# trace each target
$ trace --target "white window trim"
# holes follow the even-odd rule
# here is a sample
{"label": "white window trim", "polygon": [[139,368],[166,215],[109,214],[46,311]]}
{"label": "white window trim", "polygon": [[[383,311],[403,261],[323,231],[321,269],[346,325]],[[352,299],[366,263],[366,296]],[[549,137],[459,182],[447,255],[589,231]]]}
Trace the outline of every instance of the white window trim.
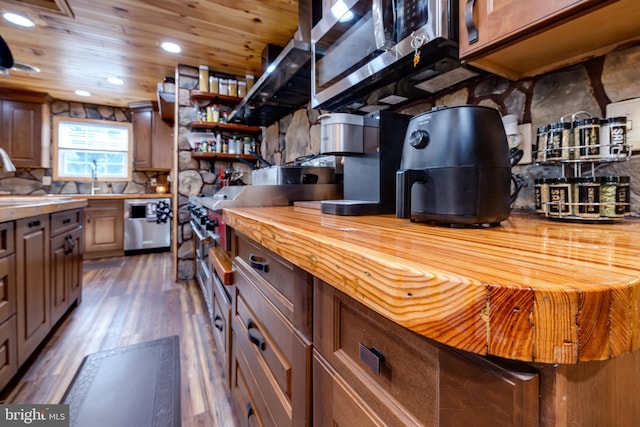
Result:
{"label": "white window trim", "polygon": [[78,123],[88,125],[92,124],[102,126],[111,126],[119,128],[126,128],[128,132],[128,154],[129,162],[127,170],[128,176],[125,178],[120,178],[102,177],[98,175],[98,181],[132,181],[133,173],[133,127],[131,123],[127,122],[121,122],[105,120],[86,119],[63,116],[53,116],[53,160],[52,171],[53,179],[57,181],[79,181],[77,182],[91,181],[91,177],[72,177],[60,176],[58,172],[58,165],[59,155],[58,146],[59,146],[58,135],[59,123]]}

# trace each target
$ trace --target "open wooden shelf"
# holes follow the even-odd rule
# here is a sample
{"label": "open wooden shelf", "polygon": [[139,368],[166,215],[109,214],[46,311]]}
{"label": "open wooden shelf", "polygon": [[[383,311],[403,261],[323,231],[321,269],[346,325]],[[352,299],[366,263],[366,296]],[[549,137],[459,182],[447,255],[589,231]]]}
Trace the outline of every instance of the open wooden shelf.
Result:
{"label": "open wooden shelf", "polygon": [[223,95],[195,90],[191,92],[191,99],[195,101],[200,105],[206,103],[213,103],[229,105],[237,105],[241,102],[243,98],[232,96]]}
{"label": "open wooden shelf", "polygon": [[235,132],[248,133],[257,133],[261,132],[261,127],[249,126],[240,124],[230,123],[213,122],[197,121],[192,121],[189,126],[192,129],[196,129],[215,130]]}
{"label": "open wooden shelf", "polygon": [[255,163],[257,160],[254,156],[250,155],[240,154],[218,153],[214,152],[204,152],[194,151],[191,153],[191,157],[196,159],[211,160],[226,160],[233,161],[239,158]]}

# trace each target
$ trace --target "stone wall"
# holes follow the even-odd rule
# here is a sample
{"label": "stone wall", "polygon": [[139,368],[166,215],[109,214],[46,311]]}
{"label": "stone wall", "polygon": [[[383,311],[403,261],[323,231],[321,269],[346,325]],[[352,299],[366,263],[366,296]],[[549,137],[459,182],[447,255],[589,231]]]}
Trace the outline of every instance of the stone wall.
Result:
{"label": "stone wall", "polygon": [[[585,111],[596,117],[606,117],[606,104],[640,97],[640,80],[637,76],[640,68],[640,46],[634,46],[557,71],[544,75],[513,82],[497,76],[487,76],[461,85],[430,98],[426,98],[395,111],[411,115],[419,114],[439,105],[453,106],[467,104],[495,107],[502,115],[513,114],[519,116],[519,123],[531,123],[534,130],[540,126],[559,121],[561,116],[578,111]],[[318,112],[310,109],[301,109],[267,128],[262,146],[263,155],[275,164],[283,164],[301,155],[318,153],[320,148]],[[597,175],[631,175],[631,191],[632,215],[640,217],[640,183],[640,160],[640,156],[634,156],[627,162],[597,165]],[[540,177],[561,177],[561,167],[549,166],[525,165],[515,167],[513,171],[524,175],[527,185],[522,191],[515,204],[516,209],[533,210],[533,179]]]}
{"label": "stone wall", "polygon": [[[39,168],[29,169],[19,168],[15,173],[0,178],[0,189],[18,195],[65,194],[90,194],[91,183],[86,181],[53,181],[50,186],[42,184],[44,176],[52,176],[52,170],[48,168]],[[54,100],[51,105],[51,126],[53,126],[53,116],[59,116],[121,122],[131,122],[131,117],[127,108],[114,107],[83,103],[70,102],[59,100]],[[154,177],[165,181],[168,174],[164,172],[155,172],[151,171],[139,172],[134,171],[133,180],[129,182],[117,181],[112,182],[112,191],[117,194],[121,193],[126,194],[153,193],[152,189],[149,184],[150,179]],[[97,184],[99,188],[98,193],[107,193],[107,182],[99,181]],[[51,164],[53,161],[53,154],[51,150]],[[50,131],[53,139],[53,127]]]}

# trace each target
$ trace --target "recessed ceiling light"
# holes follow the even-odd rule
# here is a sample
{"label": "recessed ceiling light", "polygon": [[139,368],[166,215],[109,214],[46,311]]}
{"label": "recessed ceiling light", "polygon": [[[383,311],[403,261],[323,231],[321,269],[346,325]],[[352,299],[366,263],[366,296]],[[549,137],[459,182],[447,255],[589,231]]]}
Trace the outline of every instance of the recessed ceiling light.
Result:
{"label": "recessed ceiling light", "polygon": [[87,91],[83,90],[76,90],[75,93],[76,95],[84,97],[90,97],[91,95],[91,93]]}
{"label": "recessed ceiling light", "polygon": [[107,78],[107,81],[112,84],[115,85],[123,85],[124,81],[123,80],[119,78],[114,76],[115,77],[111,77]]}
{"label": "recessed ceiling light", "polygon": [[3,18],[9,22],[24,27],[31,27],[35,26],[35,23],[27,17],[13,13],[8,12],[3,14]]}
{"label": "recessed ceiling light", "polygon": [[162,49],[170,53],[179,53],[181,52],[181,48],[178,44],[171,42],[163,42],[161,45]]}

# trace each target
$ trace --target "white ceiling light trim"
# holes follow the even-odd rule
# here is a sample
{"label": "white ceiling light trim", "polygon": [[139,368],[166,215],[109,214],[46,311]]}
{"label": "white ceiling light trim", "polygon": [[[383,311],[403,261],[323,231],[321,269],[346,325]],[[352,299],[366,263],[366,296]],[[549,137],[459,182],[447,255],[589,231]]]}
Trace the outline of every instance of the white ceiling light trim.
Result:
{"label": "white ceiling light trim", "polygon": [[182,49],[179,45],[173,42],[164,42],[161,44],[161,48],[167,52],[172,53],[180,53]]}
{"label": "white ceiling light trim", "polygon": [[34,27],[35,23],[31,20],[25,16],[9,12],[3,13],[3,18],[7,21],[16,25],[24,27]]}
{"label": "white ceiling light trim", "polygon": [[107,80],[110,83],[114,85],[123,85],[124,83],[124,82],[121,78],[114,76],[112,77],[108,77]]}

